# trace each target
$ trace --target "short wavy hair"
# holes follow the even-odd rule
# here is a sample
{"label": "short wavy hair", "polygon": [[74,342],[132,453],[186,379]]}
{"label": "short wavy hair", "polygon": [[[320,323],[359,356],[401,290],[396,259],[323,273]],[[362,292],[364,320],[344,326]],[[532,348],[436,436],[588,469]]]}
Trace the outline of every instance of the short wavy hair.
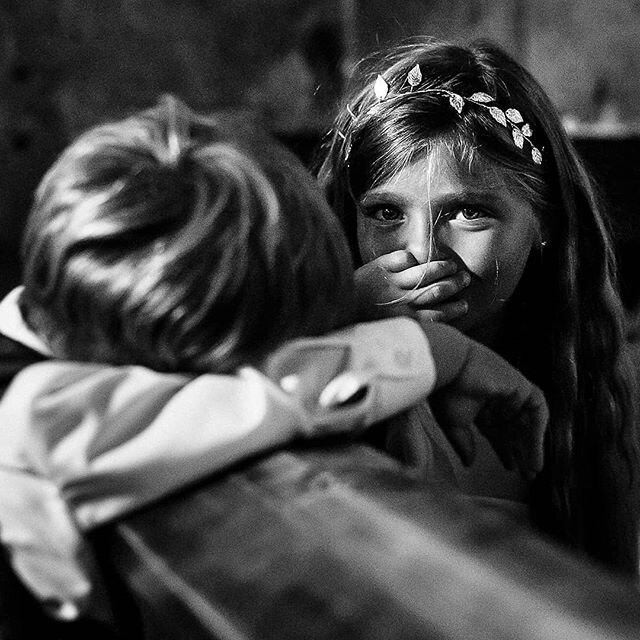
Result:
{"label": "short wavy hair", "polygon": [[353,269],[344,234],[316,184],[297,158],[265,133],[247,123],[197,115],[177,99],[167,96],[154,108],[90,130],[70,145],[47,173],[38,188],[23,241],[24,286],[22,305],[28,324],[46,339],[56,355],[78,360],[145,365],[163,371],[228,372],[243,364],[256,363],[283,340],[303,335],[318,335],[349,323],[354,306]]}

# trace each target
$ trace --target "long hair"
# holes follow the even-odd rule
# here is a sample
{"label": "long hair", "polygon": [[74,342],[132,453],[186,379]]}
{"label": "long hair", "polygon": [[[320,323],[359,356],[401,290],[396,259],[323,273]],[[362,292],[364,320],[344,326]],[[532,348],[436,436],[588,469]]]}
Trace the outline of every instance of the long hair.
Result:
{"label": "long hair", "polygon": [[25,290],[22,301],[28,323],[47,339],[55,354],[68,358],[144,365],[163,371],[228,372],[242,364],[255,363],[282,341],[296,336],[321,334],[350,322],[353,297],[353,266],[340,226],[314,180],[295,157],[268,136],[241,122],[197,115],[173,97],[166,97],[158,106],[118,122],[102,125],[87,132],[68,147],[42,180],[29,217],[23,244]]}
{"label": "long hair", "polygon": [[[617,289],[614,253],[606,217],[593,185],[544,90],[526,70],[496,46],[486,42],[473,43],[468,47],[421,38],[368,58],[356,69],[344,102],[318,155],[318,176],[347,233],[356,264],[361,264],[356,238],[356,204],[361,194],[432,151],[437,145],[446,144],[461,165],[470,168],[479,157],[501,170],[508,186],[533,205],[544,242],[544,249],[533,248],[522,278],[507,306],[503,333],[496,348],[544,390],[552,412],[544,470],[534,484],[531,503],[534,519],[555,536],[614,566],[633,572],[637,571],[638,452],[629,368],[623,361],[623,308]],[[502,110],[517,109],[533,133],[519,149],[509,127],[502,126],[487,110],[469,104],[458,114],[445,95],[431,89],[443,89],[465,97],[486,92]],[[381,102],[373,91],[377,75],[382,74],[390,94]],[[422,75],[418,87],[407,83],[408,74],[418,63]],[[533,146],[543,154],[539,165],[531,155]]]}

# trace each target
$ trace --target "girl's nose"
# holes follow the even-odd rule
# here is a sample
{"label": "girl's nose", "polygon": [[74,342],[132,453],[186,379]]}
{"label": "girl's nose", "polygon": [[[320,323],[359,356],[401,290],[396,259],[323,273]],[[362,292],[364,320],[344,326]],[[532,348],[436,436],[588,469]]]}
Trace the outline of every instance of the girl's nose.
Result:
{"label": "girl's nose", "polygon": [[452,253],[436,227],[435,234],[430,227],[420,231],[415,228],[414,232],[408,240],[407,245],[407,249],[416,259],[420,263],[425,263],[429,261],[442,260],[448,258]]}
{"label": "girl's nose", "polygon": [[420,263],[425,263],[430,260],[433,252],[432,231],[430,221],[421,212],[415,215],[406,229],[407,236],[406,239],[406,248],[416,259]]}

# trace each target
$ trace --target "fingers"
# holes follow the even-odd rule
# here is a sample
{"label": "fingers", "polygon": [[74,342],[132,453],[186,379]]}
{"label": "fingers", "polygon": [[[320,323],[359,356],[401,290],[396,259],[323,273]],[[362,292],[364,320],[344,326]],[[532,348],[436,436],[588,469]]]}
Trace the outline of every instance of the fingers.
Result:
{"label": "fingers", "polygon": [[471,466],[475,460],[476,452],[475,438],[471,429],[459,426],[453,426],[443,431],[456,453],[459,457],[463,464],[467,467]]}
{"label": "fingers", "polygon": [[433,308],[428,310],[420,310],[415,314],[420,323],[427,322],[438,322],[445,323],[462,316],[466,314],[468,310],[468,303],[463,299],[458,301],[450,302],[437,305]]}
{"label": "fingers", "polygon": [[417,305],[429,305],[455,294],[470,283],[471,277],[468,271],[461,269],[459,264],[452,260],[441,260],[418,264],[410,253],[405,251],[397,251],[380,257],[374,261],[378,268],[387,271],[395,286],[401,289],[414,292]]}
{"label": "fingers", "polygon": [[544,441],[549,419],[548,409],[541,391],[533,386],[531,392],[523,404],[519,406],[510,419],[509,428],[512,434],[513,446],[513,453],[519,470],[526,477],[533,477],[542,470],[544,459]]}
{"label": "fingers", "polygon": [[420,289],[413,291],[411,295],[411,303],[416,309],[427,308],[431,308],[435,305],[455,295],[469,285],[471,281],[471,277],[467,271],[456,273],[455,276],[441,280],[433,284]]}
{"label": "fingers", "polygon": [[432,394],[430,398],[430,404],[434,417],[459,458],[465,466],[471,466],[475,459],[476,453],[476,447],[474,435],[471,426],[477,413],[477,403],[473,400],[463,396],[454,396],[445,391]]}
{"label": "fingers", "polygon": [[464,289],[471,282],[471,275],[465,270],[461,271],[453,260],[436,261],[424,264],[417,264],[414,257],[408,251],[397,251],[380,257],[356,270],[355,275],[359,315],[363,318],[371,319],[401,314],[416,317],[417,312],[428,311],[428,315],[423,318],[425,322],[448,322],[467,313],[469,304],[464,300],[449,300]]}
{"label": "fingers", "polygon": [[476,424],[481,433],[487,438],[504,467],[509,470],[517,470],[526,478],[531,479],[542,470],[544,459],[544,440],[549,418],[548,409],[541,391],[531,385],[529,394],[524,397],[516,393],[501,398],[497,398],[487,403],[478,414]]}
{"label": "fingers", "polygon": [[453,261],[449,260],[441,260],[420,264],[412,265],[404,269],[394,270],[388,267],[388,270],[396,274],[394,277],[394,281],[397,286],[404,289],[411,290],[422,288],[448,277],[454,276],[460,267]]}
{"label": "fingers", "polygon": [[516,394],[509,397],[497,397],[478,404],[475,400],[467,398],[450,399],[443,395],[431,398],[431,405],[435,416],[443,432],[464,465],[469,466],[474,462],[476,454],[476,445],[472,430],[469,425],[475,423],[480,433],[488,440],[502,465],[509,471],[519,471],[526,479],[531,479],[542,469],[543,459],[543,442],[548,420],[548,413],[542,396],[533,394],[524,402],[519,402]]}
{"label": "fingers", "polygon": [[[408,306],[415,311],[430,311],[429,316],[424,318],[431,321],[446,322],[463,315],[468,312],[468,304],[466,300],[448,301],[455,296],[471,283],[471,275],[466,271],[458,271],[450,275],[453,263],[445,261],[411,268],[401,273],[392,276],[395,285],[407,291],[404,298]],[[424,286],[415,286],[421,281]],[[409,284],[415,288],[409,290]]]}
{"label": "fingers", "polygon": [[545,436],[549,422],[549,412],[547,404],[542,393],[539,389],[534,388],[533,392],[528,401],[526,406],[531,422],[530,426],[531,440],[528,447],[529,461],[529,467],[537,473],[542,469],[544,462],[544,446]]}
{"label": "fingers", "polygon": [[[482,435],[488,440],[504,467],[509,470],[518,470],[527,478],[531,478],[543,468],[544,440],[549,418],[548,409],[542,391],[493,351],[470,340],[464,365],[456,376],[429,397],[435,418],[463,461],[470,459],[467,434],[463,433],[469,425],[475,424]],[[429,321],[434,311],[420,311],[416,313],[421,322]],[[440,312],[444,305],[438,305]]]}

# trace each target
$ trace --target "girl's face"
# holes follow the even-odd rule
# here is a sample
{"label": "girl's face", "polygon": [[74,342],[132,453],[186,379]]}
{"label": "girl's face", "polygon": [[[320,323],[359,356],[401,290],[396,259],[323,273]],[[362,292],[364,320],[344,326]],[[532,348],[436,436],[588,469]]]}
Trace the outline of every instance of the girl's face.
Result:
{"label": "girl's face", "polygon": [[365,263],[385,254],[401,249],[411,252],[419,263],[448,259],[454,261],[471,276],[471,284],[449,300],[465,299],[468,303],[468,313],[450,323],[456,327],[481,339],[497,329],[502,309],[518,285],[533,245],[540,239],[539,225],[531,205],[507,185],[498,168],[479,157],[475,159],[472,172],[460,165],[446,148],[439,146],[428,156],[404,168],[395,177],[362,194],[358,207],[357,232],[360,255]]}

